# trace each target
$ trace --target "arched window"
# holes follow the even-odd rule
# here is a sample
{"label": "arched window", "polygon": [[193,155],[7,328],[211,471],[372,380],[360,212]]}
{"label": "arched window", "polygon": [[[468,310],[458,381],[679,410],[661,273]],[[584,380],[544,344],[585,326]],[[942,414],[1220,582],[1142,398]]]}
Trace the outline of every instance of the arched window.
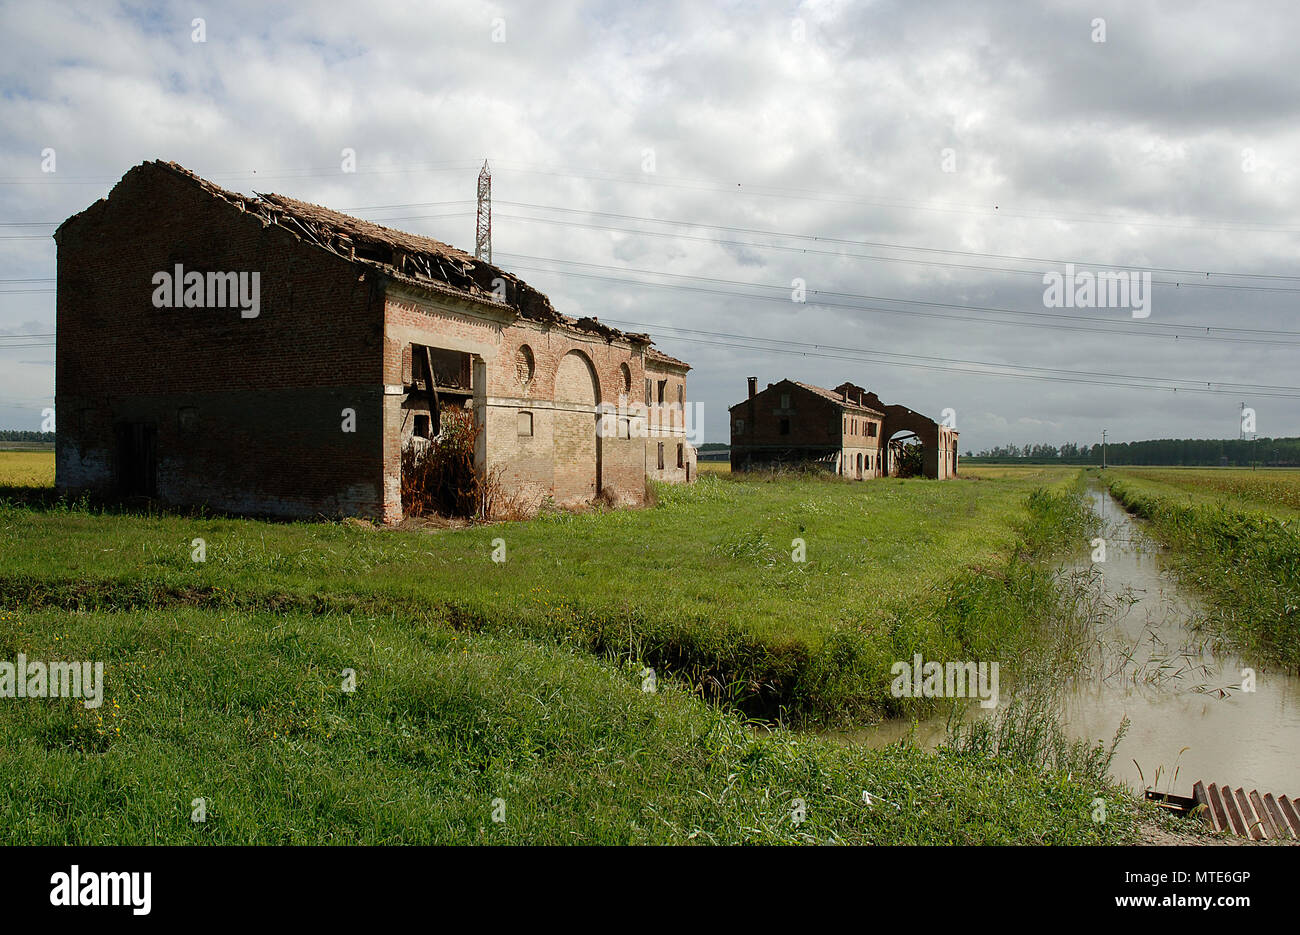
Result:
{"label": "arched window", "polygon": [[528,387],[532,380],[535,372],[535,360],[532,350],[528,345],[524,344],[518,350],[515,360],[516,373],[519,384],[524,388]]}

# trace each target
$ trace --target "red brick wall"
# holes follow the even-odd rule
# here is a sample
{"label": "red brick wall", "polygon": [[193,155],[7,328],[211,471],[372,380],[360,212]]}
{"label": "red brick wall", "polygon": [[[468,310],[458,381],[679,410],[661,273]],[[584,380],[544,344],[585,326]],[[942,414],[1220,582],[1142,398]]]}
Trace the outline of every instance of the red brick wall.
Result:
{"label": "red brick wall", "polygon": [[[832,400],[786,380],[767,388],[730,410],[732,461],[733,469],[741,469],[750,457],[758,464],[767,463],[779,454],[787,458],[804,447],[818,452],[834,452],[837,459],[833,467],[844,476],[857,477],[857,455],[863,455],[862,478],[879,476],[880,470],[874,466],[882,433],[882,418],[863,411],[844,410]],[[789,418],[789,434],[780,434],[781,418]],[[782,407],[782,396],[789,396],[789,409]],[[870,434],[870,425],[877,427],[875,437]],[[744,430],[739,432],[739,420],[744,420]]]}
{"label": "red brick wall", "polygon": [[[129,171],[108,197],[62,228],[58,251],[56,398],[59,420],[56,479],[60,490],[111,492],[117,457],[112,425],[125,420],[156,424],[158,499],[171,504],[203,504],[219,510],[287,515],[346,514],[378,515],[382,507],[380,440],[382,311],[371,273],[362,278],[354,266],[212,196],[193,182],[162,167],[147,165]],[[238,308],[154,308],[152,276],[180,264],[189,272],[260,272],[260,310],[257,318],[243,319]],[[343,408],[356,410],[356,433],[341,431]],[[193,424],[182,430],[179,409],[193,409]]]}
{"label": "red brick wall", "polygon": [[[628,376],[635,388],[644,377],[641,349],[619,338],[611,342],[597,335],[515,318],[510,311],[394,288],[386,300],[385,383],[395,386],[403,381],[403,348],[418,336],[418,343],[465,350],[481,358],[487,385],[476,389],[475,405],[485,412],[485,451],[488,469],[499,468],[506,493],[517,497],[523,506],[534,509],[546,496],[561,504],[576,504],[594,498],[598,458],[603,492],[622,503],[642,503],[644,495],[644,453],[641,439],[597,436],[596,404],[604,403],[617,407]],[[386,514],[390,521],[400,517],[400,449],[402,441],[400,397],[389,397],[385,416]],[[519,413],[532,415],[532,436],[519,435]],[[532,365],[530,378],[520,353],[526,345]],[[577,353],[587,361],[579,365]]]}
{"label": "red brick wall", "polygon": [[[614,432],[598,439],[595,411],[566,414],[553,401],[578,392],[556,384],[562,359],[575,350],[588,358],[587,386],[574,406],[617,405],[625,394],[641,400],[645,375],[644,348],[628,341],[515,318],[513,311],[411,289],[321,250],[211,194],[192,180],[161,166],[147,165],[130,171],[109,197],[63,227],[59,240],[56,401],[59,417],[57,483],[63,491],[113,491],[118,457],[113,426],[123,422],[145,422],[157,428],[157,497],[166,503],[206,505],[219,510],[298,516],[353,514],[400,520],[400,452],[413,420],[404,406],[404,355],[411,342],[463,350],[477,360],[474,406],[485,424],[483,454],[489,468],[501,467],[507,487],[534,501],[549,495],[568,502],[593,497],[597,458],[603,490],[620,502],[643,502],[646,443]],[[260,273],[260,311],[256,318],[242,318],[238,308],[154,308],[154,275],[180,264],[186,272]],[[525,343],[532,353],[533,377],[521,382],[516,358]],[[518,435],[519,412],[533,414],[533,436]],[[355,409],[356,432],[341,431],[344,408]],[[181,410],[194,416],[182,428]]]}
{"label": "red brick wall", "polygon": [[[841,440],[839,409],[832,401],[787,382],[781,382],[761,391],[753,399],[752,413],[747,402],[731,410],[733,450],[736,446],[787,446],[810,445],[838,447]],[[780,418],[790,418],[790,432],[787,436],[780,433]],[[736,434],[736,419],[745,419],[744,433]],[[790,410],[783,409],[781,403],[783,394],[790,396]]]}

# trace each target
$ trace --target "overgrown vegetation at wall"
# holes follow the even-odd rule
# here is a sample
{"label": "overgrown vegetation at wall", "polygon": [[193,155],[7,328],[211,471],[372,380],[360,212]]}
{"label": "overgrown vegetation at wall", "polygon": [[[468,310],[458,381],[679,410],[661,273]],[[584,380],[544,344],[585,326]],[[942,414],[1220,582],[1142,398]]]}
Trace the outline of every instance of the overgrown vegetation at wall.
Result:
{"label": "overgrown vegetation at wall", "polygon": [[[1154,488],[1140,476],[1131,477],[1122,471],[1103,474],[1111,491],[1126,509],[1147,521],[1153,534],[1171,549],[1171,564],[1177,576],[1207,598],[1210,613],[1208,623],[1220,638],[1250,659],[1293,667],[1300,666],[1300,527],[1295,519],[1281,518],[1266,506],[1251,508],[1205,503],[1193,498],[1182,502],[1171,493]],[[1300,474],[1291,478],[1300,489]],[[1289,505],[1276,508],[1290,513]],[[1189,473],[1187,483],[1197,482]]]}
{"label": "overgrown vegetation at wall", "polygon": [[471,411],[448,406],[442,409],[439,435],[433,439],[408,442],[402,451],[401,466],[402,507],[405,515],[415,517],[433,516],[486,519],[497,516],[507,506],[497,472],[483,470],[475,466],[475,452],[482,429]]}
{"label": "overgrown vegetation at wall", "polygon": [[924,475],[924,447],[919,444],[899,444],[891,453],[891,475],[901,478],[920,477]]}

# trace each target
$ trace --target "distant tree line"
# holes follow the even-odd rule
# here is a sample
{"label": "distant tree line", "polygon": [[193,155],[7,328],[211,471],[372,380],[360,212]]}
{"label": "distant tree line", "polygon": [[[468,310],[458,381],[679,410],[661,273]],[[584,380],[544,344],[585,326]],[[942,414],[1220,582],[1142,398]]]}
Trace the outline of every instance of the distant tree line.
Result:
{"label": "distant tree line", "polygon": [[53,444],[55,440],[55,433],[28,430],[0,429],[0,441],[44,442]]}
{"label": "distant tree line", "polygon": [[[1164,439],[1106,444],[1106,461],[1115,465],[1188,466],[1251,465],[1300,466],[1300,438],[1273,438],[1262,437],[1254,439]],[[986,449],[977,453],[968,451],[965,457],[1002,461],[1081,463],[1101,463],[1102,444],[1066,444],[1059,446],[1040,444],[1018,446],[1013,444]]]}

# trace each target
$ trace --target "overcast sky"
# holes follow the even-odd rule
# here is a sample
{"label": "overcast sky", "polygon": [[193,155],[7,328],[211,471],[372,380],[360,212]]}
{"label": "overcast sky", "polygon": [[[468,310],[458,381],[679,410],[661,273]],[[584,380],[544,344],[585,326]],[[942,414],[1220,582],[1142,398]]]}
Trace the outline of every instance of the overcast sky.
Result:
{"label": "overcast sky", "polygon": [[[690,396],[705,405],[705,440],[727,441],[726,407],[742,399],[748,374],[765,384],[787,377],[831,387],[847,379],[937,418],[953,408],[963,451],[1001,444],[1179,437],[1238,437],[1242,401],[1255,410],[1260,435],[1300,435],[1300,288],[1297,141],[1300,136],[1300,4],[1160,2],[593,3],[339,3],[282,10],[256,3],[0,3],[0,350],[0,427],[37,428],[54,392],[52,337],[55,319],[53,224],[95,202],[133,164],[169,158],[230,189],[288,194],[473,250],[475,176],[485,156],[493,166],[495,261],[549,294],[558,310],[652,333],[662,350],[691,362]],[[1094,271],[1152,272],[1150,316],[1136,319],[1131,308],[1048,307],[1043,276],[1070,261]],[[342,171],[347,149],[355,151],[356,172]],[[801,280],[807,301],[791,301]]]}

